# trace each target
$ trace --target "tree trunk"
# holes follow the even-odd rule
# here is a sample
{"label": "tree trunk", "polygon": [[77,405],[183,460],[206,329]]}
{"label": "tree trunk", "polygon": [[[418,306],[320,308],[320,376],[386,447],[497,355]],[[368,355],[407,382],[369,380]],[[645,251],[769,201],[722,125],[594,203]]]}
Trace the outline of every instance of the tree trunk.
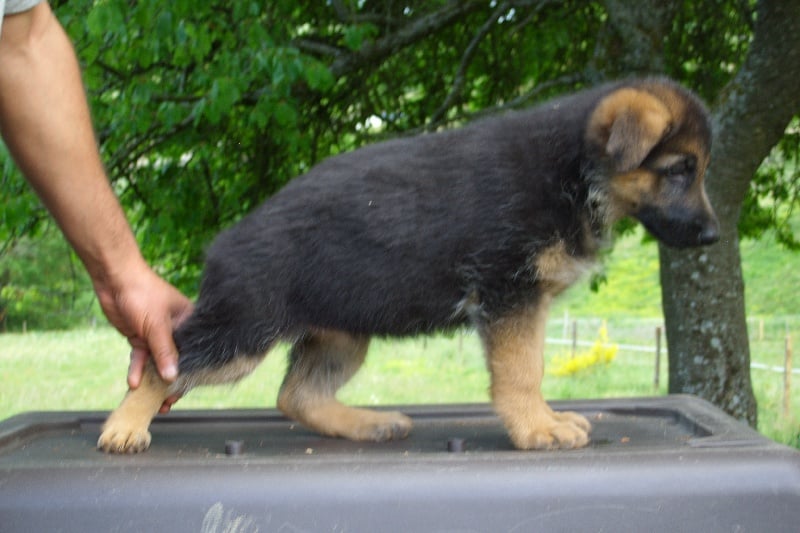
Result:
{"label": "tree trunk", "polygon": [[737,226],[742,202],[752,177],[761,162],[780,138],[793,114],[800,109],[800,92],[796,89],[800,76],[800,1],[765,0],[758,3],[754,37],[746,61],[713,107],[714,135],[712,162],[706,177],[707,192],[720,220],[722,240],[711,247],[679,252],[660,245],[662,297],[669,355],[669,392],[674,393],[692,393],[708,399],[734,416],[755,425],[757,421],[756,404],[750,380],[750,359],[745,312],[743,283]]}
{"label": "tree trunk", "polygon": [[602,67],[605,73],[617,77],[634,74],[638,75],[657,74],[663,73],[665,69],[663,44],[671,23],[680,7],[681,2],[677,0],[644,0],[633,2],[629,0],[604,0],[608,17],[608,25],[605,34],[601,36],[601,41],[606,41],[603,47],[607,56]]}

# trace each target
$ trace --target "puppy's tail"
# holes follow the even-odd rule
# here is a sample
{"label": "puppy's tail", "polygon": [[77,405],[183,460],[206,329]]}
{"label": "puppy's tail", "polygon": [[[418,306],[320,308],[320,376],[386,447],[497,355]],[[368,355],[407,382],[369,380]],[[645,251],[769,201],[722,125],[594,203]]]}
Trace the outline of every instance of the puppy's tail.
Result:
{"label": "puppy's tail", "polygon": [[240,315],[215,310],[211,312],[204,306],[198,305],[193,312],[174,333],[173,337],[179,353],[179,375],[186,375],[201,370],[218,370],[240,357],[261,357],[273,343],[277,335],[262,322],[258,323],[253,320],[243,320]]}

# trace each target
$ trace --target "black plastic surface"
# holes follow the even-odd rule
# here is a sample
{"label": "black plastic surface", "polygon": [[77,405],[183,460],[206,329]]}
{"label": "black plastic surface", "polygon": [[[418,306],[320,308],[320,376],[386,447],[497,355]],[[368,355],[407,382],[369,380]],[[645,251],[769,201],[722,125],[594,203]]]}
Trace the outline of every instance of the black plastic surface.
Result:
{"label": "black plastic surface", "polygon": [[402,407],[416,424],[408,440],[385,443],[359,443],[321,437],[292,423],[273,410],[177,411],[154,420],[152,449],[137,456],[108,456],[93,448],[106,413],[29,413],[0,422],[0,531],[641,531],[800,531],[800,453],[769,440],[693,396],[673,396],[647,399],[553,402],[554,408],[576,410],[588,416],[594,425],[590,447],[576,451],[528,452],[513,450],[502,426],[488,405]]}

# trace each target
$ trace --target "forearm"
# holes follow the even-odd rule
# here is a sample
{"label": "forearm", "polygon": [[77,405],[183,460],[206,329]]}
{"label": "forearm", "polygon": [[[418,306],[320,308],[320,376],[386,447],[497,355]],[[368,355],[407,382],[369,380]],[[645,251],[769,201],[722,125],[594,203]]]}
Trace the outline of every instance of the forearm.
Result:
{"label": "forearm", "polygon": [[[85,265],[92,279],[101,306],[108,319],[130,342],[132,349],[128,380],[131,387],[137,387],[146,361],[152,356],[164,380],[173,380],[177,375],[177,351],[172,338],[173,328],[192,311],[188,299],[154,273],[144,261],[129,225],[108,181],[98,151],[79,68],[71,43],[45,2],[29,11],[6,17],[0,36],[0,130],[15,160],[54,217]],[[168,409],[173,399],[166,401],[164,408]]]}
{"label": "forearm", "polygon": [[142,265],[143,261],[132,233],[106,177],[98,152],[78,64],[70,42],[47,5],[43,3],[26,13],[6,17],[0,37],[0,128],[15,160],[50,211],[84,263],[96,285],[108,284],[119,273],[115,270]]}

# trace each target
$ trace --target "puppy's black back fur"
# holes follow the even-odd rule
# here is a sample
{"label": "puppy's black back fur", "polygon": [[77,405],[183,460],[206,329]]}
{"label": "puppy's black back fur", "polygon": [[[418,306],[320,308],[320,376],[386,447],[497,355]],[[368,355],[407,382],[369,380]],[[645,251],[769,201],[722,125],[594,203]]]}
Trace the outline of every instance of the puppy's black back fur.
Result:
{"label": "puppy's black back fur", "polygon": [[620,85],[612,84],[558,99],[532,109],[483,120],[459,129],[380,143],[328,159],[295,180],[232,228],[222,233],[210,247],[196,311],[174,335],[181,354],[180,372],[223,365],[239,355],[260,355],[277,339],[295,336],[310,328],[334,329],[356,334],[401,336],[451,327],[470,320],[479,324],[538,298],[534,264],[538,251],[560,239],[570,256],[590,256],[600,229],[588,198],[593,161],[586,157],[584,133],[588,117],[600,99]]}

